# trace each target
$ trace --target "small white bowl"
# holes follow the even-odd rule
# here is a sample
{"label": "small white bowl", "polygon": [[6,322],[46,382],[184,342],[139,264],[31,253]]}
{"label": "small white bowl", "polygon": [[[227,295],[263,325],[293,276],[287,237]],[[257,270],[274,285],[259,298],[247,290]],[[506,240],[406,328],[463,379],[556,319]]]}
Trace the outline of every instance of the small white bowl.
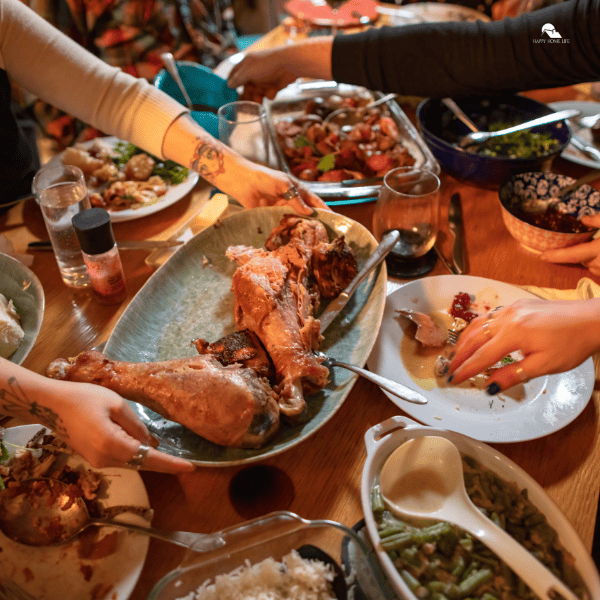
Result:
{"label": "small white bowl", "polygon": [[508,482],[515,482],[520,489],[527,489],[529,499],[545,516],[549,525],[556,530],[561,544],[573,556],[575,567],[589,591],[591,598],[600,598],[600,576],[592,559],[581,540],[570,523],[541,487],[515,463],[489,446],[458,433],[432,427],[423,426],[408,418],[398,416],[389,419],[367,430],[364,437],[367,450],[367,458],[363,468],[361,488],[361,498],[367,531],[373,547],[392,586],[399,597],[408,600],[418,600],[401,577],[390,558],[381,545],[376,523],[371,507],[371,489],[378,480],[381,469],[392,452],[407,440],[420,437],[433,435],[447,438],[455,444],[461,453],[470,456]]}

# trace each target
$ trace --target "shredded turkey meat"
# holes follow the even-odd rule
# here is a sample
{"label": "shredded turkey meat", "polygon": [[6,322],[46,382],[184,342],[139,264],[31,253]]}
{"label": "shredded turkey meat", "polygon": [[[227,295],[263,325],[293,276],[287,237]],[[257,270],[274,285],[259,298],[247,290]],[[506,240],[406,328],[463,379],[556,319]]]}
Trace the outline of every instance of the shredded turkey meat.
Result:
{"label": "shredded turkey meat", "polygon": [[[329,372],[312,350],[318,350],[321,339],[320,322],[312,316],[319,300],[321,289],[313,271],[313,257],[316,249],[330,244],[324,225],[318,221],[287,215],[271,233],[265,245],[267,250],[234,245],[228,249],[227,256],[239,265],[233,277],[232,287],[235,298],[235,318],[238,329],[247,329],[255,333],[262,343],[275,367],[280,410],[289,420],[298,421],[307,418],[307,406],[304,396],[326,387]],[[355,266],[345,269],[347,280],[339,279],[337,283],[345,287],[356,273],[356,261],[351,250],[341,239],[346,259]],[[340,242],[335,241],[333,245],[337,247]]]}

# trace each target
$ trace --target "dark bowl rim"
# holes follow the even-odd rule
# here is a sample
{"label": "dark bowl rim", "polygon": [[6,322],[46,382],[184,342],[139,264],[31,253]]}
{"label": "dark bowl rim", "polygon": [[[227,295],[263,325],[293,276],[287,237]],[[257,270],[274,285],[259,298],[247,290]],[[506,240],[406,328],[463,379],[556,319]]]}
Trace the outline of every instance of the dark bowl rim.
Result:
{"label": "dark bowl rim", "polygon": [[[546,154],[540,154],[535,157],[529,158],[514,158],[506,157],[504,158],[479,155],[475,153],[469,153],[453,145],[439,137],[426,127],[421,118],[422,107],[431,102],[440,100],[437,98],[429,97],[423,99],[416,108],[416,115],[423,137],[427,142],[427,136],[434,138],[432,141],[437,141],[448,150],[458,152],[466,155],[470,155],[479,159],[484,160],[501,163],[511,162],[517,164],[522,164],[528,162],[534,162],[540,160],[544,160],[560,154],[567,147],[570,142],[571,136],[571,132],[567,125],[568,135],[566,142],[560,144],[556,150]],[[549,109],[549,114],[556,112],[545,104],[527,97],[516,94],[511,95],[498,95],[497,98],[506,98],[517,97],[522,98]],[[493,96],[476,95],[471,98],[493,98]],[[551,125],[564,122],[560,121]]]}

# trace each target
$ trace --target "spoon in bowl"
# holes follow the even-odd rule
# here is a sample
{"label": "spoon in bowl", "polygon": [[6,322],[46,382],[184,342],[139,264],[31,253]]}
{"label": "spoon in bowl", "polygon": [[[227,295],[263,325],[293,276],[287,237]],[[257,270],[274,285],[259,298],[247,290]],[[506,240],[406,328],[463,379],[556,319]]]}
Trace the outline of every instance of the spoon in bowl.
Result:
{"label": "spoon in bowl", "polygon": [[566,600],[576,600],[577,596],[560,580],[512,537],[482,514],[472,502],[466,491],[461,456],[456,446],[446,438],[435,436],[425,436],[406,441],[390,455],[384,464],[380,474],[380,489],[388,509],[402,518],[417,519],[434,519],[451,523],[467,531],[481,541],[514,571],[539,598],[552,600],[551,592],[559,592]]}
{"label": "spoon in bowl", "polygon": [[33,478],[20,482],[19,487],[0,492],[0,530],[11,540],[28,546],[52,546],[67,543],[88,527],[92,525],[113,527],[131,530],[200,552],[212,551],[226,544],[220,536],[188,532],[159,530],[151,527],[144,527],[109,519],[91,518],[81,497],[73,498],[66,484],[58,480],[47,478]]}
{"label": "spoon in bowl", "polygon": [[573,109],[568,109],[540,117],[508,128],[493,132],[487,131],[470,132],[463,137],[459,143],[459,147],[464,149],[470,146],[476,145],[480,145],[486,142],[491,138],[498,137],[519,131],[529,129],[540,126],[575,117],[581,112]]}
{"label": "spoon in bowl", "polygon": [[167,71],[175,81],[183,95],[185,99],[187,106],[190,110],[194,110],[194,105],[185,87],[181,78],[172,53],[168,52],[161,53],[160,57]]}

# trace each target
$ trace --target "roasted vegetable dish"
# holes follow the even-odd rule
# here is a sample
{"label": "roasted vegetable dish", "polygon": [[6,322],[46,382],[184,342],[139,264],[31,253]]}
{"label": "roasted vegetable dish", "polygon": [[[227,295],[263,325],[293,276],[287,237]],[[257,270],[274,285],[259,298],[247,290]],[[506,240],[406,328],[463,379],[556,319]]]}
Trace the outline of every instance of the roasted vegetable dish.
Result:
{"label": "roasted vegetable dish", "polygon": [[[382,177],[391,169],[401,166],[413,166],[415,159],[401,142],[398,127],[387,106],[383,105],[368,109],[364,108],[369,99],[359,95],[349,96],[332,95],[326,98],[314,98],[306,102],[303,114],[289,120],[279,120],[275,125],[277,135],[291,172],[304,181],[337,182]],[[349,107],[350,123],[344,124],[336,120],[327,123],[327,118],[333,111]]]}

